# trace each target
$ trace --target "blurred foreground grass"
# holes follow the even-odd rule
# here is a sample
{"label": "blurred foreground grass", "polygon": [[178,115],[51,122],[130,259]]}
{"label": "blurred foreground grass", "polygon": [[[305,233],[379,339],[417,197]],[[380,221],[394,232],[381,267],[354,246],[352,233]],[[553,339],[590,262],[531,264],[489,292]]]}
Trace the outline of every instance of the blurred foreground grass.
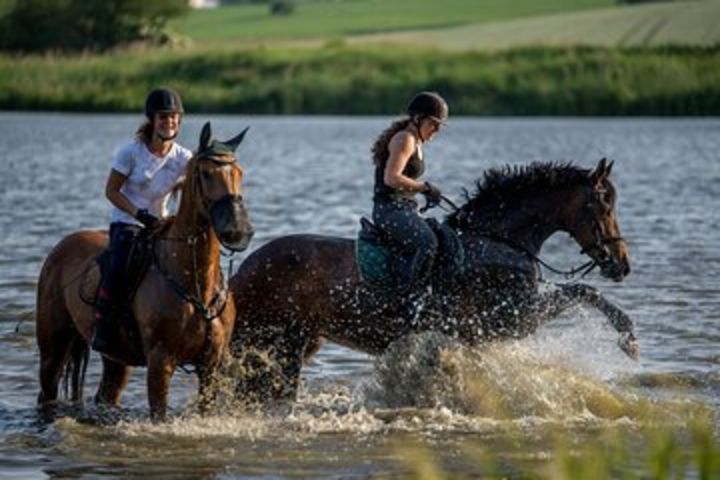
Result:
{"label": "blurred foreground grass", "polygon": [[449,458],[443,452],[434,450],[432,443],[407,434],[395,441],[394,458],[403,465],[408,477],[429,480],[454,478],[476,478],[509,478],[561,480],[652,479],[656,480],[683,479],[715,480],[720,478],[720,441],[715,437],[710,424],[697,420],[685,428],[670,428],[656,425],[638,429],[617,426],[586,431],[581,434],[557,427],[546,435],[523,435],[520,430],[508,432],[507,436],[496,435],[483,439],[467,439],[459,449],[460,453]]}
{"label": "blurred foreground grass", "polygon": [[[647,389],[647,380],[631,374],[610,383],[565,365],[538,361],[535,352],[520,345],[496,344],[479,349],[462,346],[438,334],[426,333],[396,341],[375,365],[376,377],[390,409],[380,417],[406,430],[393,440],[393,459],[401,464],[408,477],[427,479],[452,478],[507,478],[567,480],[696,478],[706,480],[720,478],[720,431],[717,425],[718,412],[682,388],[668,388],[660,392]],[[672,379],[679,380],[684,377],[671,375]]]}

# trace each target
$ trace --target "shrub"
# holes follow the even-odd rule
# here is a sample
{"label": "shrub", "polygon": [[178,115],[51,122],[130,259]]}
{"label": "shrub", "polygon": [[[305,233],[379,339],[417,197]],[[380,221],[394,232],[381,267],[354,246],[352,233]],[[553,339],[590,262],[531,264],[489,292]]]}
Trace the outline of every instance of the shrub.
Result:
{"label": "shrub", "polygon": [[289,15],[294,11],[296,6],[294,0],[274,0],[270,2],[270,11],[271,15]]}
{"label": "shrub", "polygon": [[4,17],[0,18],[0,49],[17,52],[104,50],[120,45],[141,41],[155,42],[167,38],[165,27],[169,18],[186,12],[189,8],[187,0],[155,0],[151,3],[140,0],[107,0],[90,2],[85,0],[23,0],[15,3]]}

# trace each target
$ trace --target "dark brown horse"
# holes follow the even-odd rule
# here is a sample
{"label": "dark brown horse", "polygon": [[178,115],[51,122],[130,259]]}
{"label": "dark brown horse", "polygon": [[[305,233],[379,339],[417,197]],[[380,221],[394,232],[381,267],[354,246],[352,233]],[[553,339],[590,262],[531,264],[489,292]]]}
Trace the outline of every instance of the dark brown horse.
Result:
{"label": "dark brown horse", "polygon": [[615,209],[616,191],[608,177],[613,166],[603,159],[593,172],[569,165],[535,164],[521,168],[488,170],[474,195],[445,221],[458,235],[465,249],[465,269],[456,277],[437,283],[413,321],[403,317],[396,300],[373,301],[374,292],[359,281],[354,240],[316,235],[291,235],[272,240],[247,258],[229,284],[239,308],[231,349],[247,372],[239,378],[238,392],[253,401],[294,396],[303,359],[313,354],[323,338],[372,354],[382,353],[391,342],[408,333],[431,330],[447,333],[473,345],[496,339],[524,337],[572,305],[583,303],[596,307],[608,317],[613,327],[621,333],[620,346],[629,356],[637,356],[632,321],[591,286],[578,283],[558,286],[545,294],[538,291],[537,256],[545,240],[558,230],[569,233],[598,266],[604,276],[620,282],[630,271],[627,247],[619,232]]}
{"label": "dark brown horse", "polygon": [[[133,365],[139,363],[129,353],[141,348],[147,369],[147,387],[150,410],[154,420],[166,417],[169,382],[177,365],[189,363],[196,365],[202,395],[210,386],[212,374],[227,349],[235,319],[235,308],[223,280],[220,263],[220,244],[236,250],[245,250],[253,233],[241,194],[242,170],[235,160],[234,151],[242,140],[246,131],[226,142],[211,141],[210,123],[203,128],[198,153],[188,162],[178,214],[155,233],[153,241],[154,260],[142,280],[130,306],[138,325],[140,346],[130,344],[127,336],[121,335],[116,339],[119,344],[117,357],[104,355],[102,377],[95,399],[99,402],[117,406]],[[56,401],[59,381],[67,365],[72,374],[72,401],[82,401],[82,386],[88,358],[88,346],[95,328],[94,308],[83,299],[83,292],[96,287],[100,277],[94,258],[108,245],[107,231],[79,231],[64,238],[49,254],[43,266],[38,283],[36,332],[40,355],[40,392],[37,403],[49,407]]]}

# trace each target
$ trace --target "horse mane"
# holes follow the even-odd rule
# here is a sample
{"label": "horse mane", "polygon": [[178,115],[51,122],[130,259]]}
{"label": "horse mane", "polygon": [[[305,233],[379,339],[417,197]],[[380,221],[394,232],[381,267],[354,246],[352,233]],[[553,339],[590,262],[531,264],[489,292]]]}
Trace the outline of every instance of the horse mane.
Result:
{"label": "horse mane", "polygon": [[467,214],[482,208],[498,208],[527,197],[540,195],[548,191],[577,184],[587,179],[591,170],[578,167],[569,162],[534,162],[528,165],[517,166],[505,165],[501,167],[491,168],[484,172],[483,177],[475,182],[475,192],[471,193],[466,189],[464,193],[466,202],[455,212],[448,215],[447,220],[450,226],[456,227]]}

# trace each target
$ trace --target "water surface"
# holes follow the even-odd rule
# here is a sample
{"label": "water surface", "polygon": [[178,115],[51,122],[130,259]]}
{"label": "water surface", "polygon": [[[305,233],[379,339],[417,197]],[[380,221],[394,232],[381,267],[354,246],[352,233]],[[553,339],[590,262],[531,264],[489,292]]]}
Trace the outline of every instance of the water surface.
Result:
{"label": "water surface", "polygon": [[[631,247],[633,272],[623,283],[613,284],[593,274],[584,280],[600,289],[635,319],[643,358],[634,364],[615,347],[615,335],[596,311],[576,308],[526,340],[499,345],[481,352],[466,352],[451,346],[443,361],[451,374],[441,379],[426,365],[438,338],[418,338],[380,361],[329,343],[306,369],[300,399],[292,411],[262,416],[230,411],[206,419],[194,416],[195,377],[178,370],[171,389],[172,422],[160,426],[148,423],[143,369],[136,370],[123,399],[125,420],[115,425],[96,425],[100,414],[90,401],[99,376],[99,358],[92,354],[86,391],[86,408],[46,425],[36,415],[38,355],[34,340],[34,293],[41,263],[54,244],[71,231],[105,226],[108,208],[103,192],[113,150],[128,139],[142,118],[136,115],[0,114],[0,338],[0,475],[4,478],[158,476],[173,478],[307,477],[352,478],[409,473],[413,467],[402,461],[404,448],[418,444],[450,472],[470,475],[488,471],[470,450],[479,446],[502,456],[504,472],[511,477],[548,464],[546,438],[556,427],[581,440],[601,428],[628,432],[641,427],[648,408],[674,428],[690,421],[685,407],[706,405],[718,419],[720,408],[720,216],[717,199],[720,195],[720,120],[527,119],[457,119],[425,150],[429,160],[427,176],[456,200],[487,167],[536,161],[571,161],[589,168],[604,156],[616,161],[613,178],[618,190],[620,226]],[[369,146],[388,118],[189,116],[185,120],[180,142],[195,149],[202,122],[211,119],[218,138],[229,138],[246,125],[253,126],[238,154],[245,174],[246,199],[257,231],[252,248],[284,234],[302,232],[354,236],[360,215],[369,214],[372,173]],[[551,264],[567,267],[583,263],[578,246],[563,234],[550,239],[542,255]],[[483,386],[481,394],[466,385]],[[545,273],[548,280],[565,280]]]}

